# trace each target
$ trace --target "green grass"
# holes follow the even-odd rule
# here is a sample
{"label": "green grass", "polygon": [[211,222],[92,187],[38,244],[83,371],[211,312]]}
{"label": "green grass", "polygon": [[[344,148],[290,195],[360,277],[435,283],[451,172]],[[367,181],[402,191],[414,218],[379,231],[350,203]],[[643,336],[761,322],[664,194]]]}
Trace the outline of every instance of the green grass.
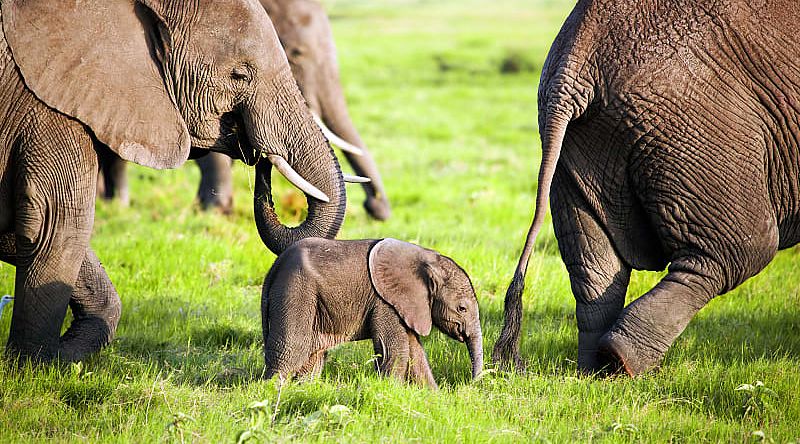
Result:
{"label": "green grass", "polygon": [[[734,441],[764,440],[780,443],[800,441],[800,249],[784,250],[763,273],[703,309],[670,351],[661,371],[638,378],[597,379],[579,376],[575,367],[577,335],[568,280],[550,226],[539,237],[526,284],[522,350],[528,365],[526,374],[493,373],[476,383],[469,381],[469,359],[464,347],[436,332],[423,340],[441,390],[435,393],[374,376],[371,348],[367,343],[348,344],[334,350],[320,380],[285,385],[279,393],[275,382],[261,380],[260,284],[274,258],[262,245],[252,220],[252,171],[239,164],[236,169],[236,211],[232,217],[199,213],[193,200],[199,173],[193,164],[173,172],[132,168],[132,204],[129,209],[99,202],[93,244],[123,299],[123,315],[114,344],[81,365],[18,370],[0,363],[0,442],[73,441],[147,442],[152,441],[234,442],[244,430],[265,441],[434,442],[589,441],[619,442]],[[481,303],[487,358],[502,326],[503,297],[531,218],[540,150],[536,122],[536,88],[545,53],[572,5],[569,0],[418,0],[328,0],[351,112],[380,165],[395,210],[388,223],[369,221],[360,205],[364,193],[351,185],[348,216],[340,238],[396,237],[435,248],[459,261],[471,275]],[[632,299],[657,283],[660,273],[635,273],[629,294]],[[12,292],[14,267],[0,264],[0,292]],[[520,73],[502,74],[504,58],[520,61]],[[7,311],[0,321],[0,342],[5,342],[11,317]],[[742,384],[758,381],[768,389],[735,390]],[[278,198],[296,192],[284,184],[276,192]]]}

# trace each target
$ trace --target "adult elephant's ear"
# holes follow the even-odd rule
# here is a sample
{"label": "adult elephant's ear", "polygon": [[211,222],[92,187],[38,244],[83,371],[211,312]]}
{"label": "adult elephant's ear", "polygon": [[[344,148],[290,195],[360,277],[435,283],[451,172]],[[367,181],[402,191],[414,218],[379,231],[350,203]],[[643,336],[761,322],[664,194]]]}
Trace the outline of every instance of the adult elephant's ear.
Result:
{"label": "adult elephant's ear", "polygon": [[375,244],[369,254],[368,267],[372,284],[379,296],[394,308],[407,326],[420,335],[425,336],[429,334],[432,326],[431,309],[431,296],[434,286],[430,265],[435,258],[435,253],[415,245],[394,239],[387,238]]}
{"label": "adult elephant's ear", "polygon": [[47,105],[82,122],[90,128],[98,139],[107,145],[124,159],[155,168],[172,168],[180,165],[189,157],[190,139],[186,125],[166,87],[158,59],[168,41],[164,35],[166,28],[149,8],[133,0],[4,0],[2,4],[3,30],[17,65],[28,88]]}

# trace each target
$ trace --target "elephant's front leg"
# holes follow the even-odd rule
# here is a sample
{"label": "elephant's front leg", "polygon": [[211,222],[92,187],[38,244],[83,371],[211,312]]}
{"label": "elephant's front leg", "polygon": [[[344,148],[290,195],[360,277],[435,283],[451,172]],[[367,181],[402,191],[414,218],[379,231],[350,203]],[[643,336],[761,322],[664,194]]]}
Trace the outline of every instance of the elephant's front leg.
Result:
{"label": "elephant's front leg", "polygon": [[402,323],[394,309],[382,302],[377,305],[374,311],[372,325],[374,353],[379,357],[376,362],[377,370],[381,375],[392,376],[400,380],[405,381],[408,374],[410,353],[409,346],[409,340],[406,327]]}
{"label": "elephant's front leg", "polygon": [[98,157],[100,168],[100,173],[98,176],[98,187],[97,194],[106,200],[110,200],[117,199],[122,205],[127,206],[130,202],[129,188],[127,176],[127,163],[108,147],[100,143],[96,142],[95,147]]}
{"label": "elephant's front leg", "polygon": [[226,215],[232,211],[233,205],[232,160],[228,155],[212,152],[196,160],[201,172],[201,180],[199,185],[197,197],[203,209],[216,208]]}
{"label": "elephant's front leg", "polygon": [[[68,361],[76,361],[110,343],[114,336],[121,312],[121,300],[93,251],[87,250],[69,303],[73,316],[72,324],[66,333],[61,337],[58,358]],[[1,235],[0,240],[0,259],[17,266],[16,246],[13,235]]]}
{"label": "elephant's front leg", "polygon": [[425,352],[416,333],[409,330],[407,333],[409,345],[410,362],[409,363],[409,378],[419,384],[430,388],[436,390],[438,386],[434,378]]}
{"label": "elephant's front leg", "polygon": [[606,358],[599,353],[599,339],[609,331],[618,318],[623,308],[631,271],[618,256],[601,224],[596,221],[591,210],[585,204],[580,196],[565,183],[560,186],[554,186],[552,206],[561,210],[554,213],[553,223],[561,254],[569,274],[572,291],[576,301],[576,316],[578,331],[578,368],[586,372],[595,372],[604,368],[608,363]]}
{"label": "elephant's front leg", "polygon": [[15,300],[7,349],[9,353],[38,361],[48,361],[57,357],[60,345],[60,332],[70,299],[88,248],[94,214],[94,203],[98,165],[91,140],[79,123],[54,116],[46,132],[31,131],[16,144],[16,229],[15,236],[17,269],[15,287]]}

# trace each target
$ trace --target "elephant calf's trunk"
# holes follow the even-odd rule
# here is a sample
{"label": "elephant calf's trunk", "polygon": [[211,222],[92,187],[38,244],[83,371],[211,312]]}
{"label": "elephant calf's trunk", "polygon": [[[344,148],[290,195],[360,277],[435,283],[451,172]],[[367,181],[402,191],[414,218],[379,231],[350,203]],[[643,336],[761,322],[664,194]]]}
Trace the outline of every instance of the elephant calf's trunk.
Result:
{"label": "elephant calf's trunk", "polygon": [[473,379],[477,378],[483,371],[483,359],[482,336],[480,328],[478,328],[477,332],[469,337],[467,340],[467,345],[472,364],[472,375]]}

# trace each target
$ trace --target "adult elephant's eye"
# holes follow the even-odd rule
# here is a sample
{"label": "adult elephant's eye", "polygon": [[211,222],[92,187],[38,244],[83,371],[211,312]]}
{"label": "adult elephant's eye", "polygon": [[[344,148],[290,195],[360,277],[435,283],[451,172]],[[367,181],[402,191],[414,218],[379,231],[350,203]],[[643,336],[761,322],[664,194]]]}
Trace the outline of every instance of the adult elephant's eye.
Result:
{"label": "adult elephant's eye", "polygon": [[249,66],[245,65],[241,65],[233,69],[231,73],[231,78],[238,82],[250,83],[253,77],[252,72]]}
{"label": "adult elephant's eye", "polygon": [[459,305],[458,310],[461,313],[465,313],[467,312],[467,308],[464,306],[460,306]]}

